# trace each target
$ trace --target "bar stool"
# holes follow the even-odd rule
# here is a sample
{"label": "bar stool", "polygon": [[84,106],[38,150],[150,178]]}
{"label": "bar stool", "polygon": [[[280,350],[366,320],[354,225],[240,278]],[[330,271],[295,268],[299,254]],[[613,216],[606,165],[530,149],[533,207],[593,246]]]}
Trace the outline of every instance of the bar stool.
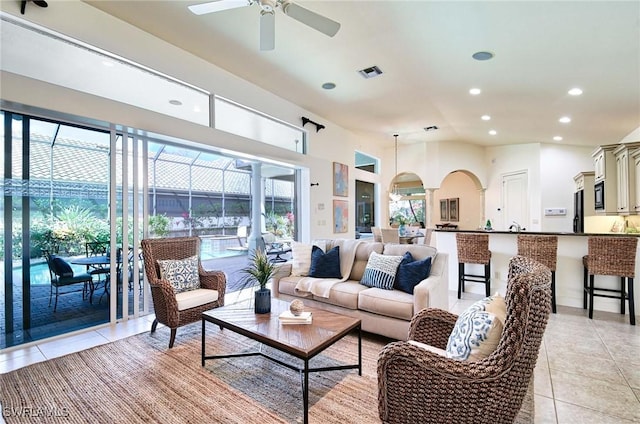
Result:
{"label": "bar stool", "polygon": [[[489,245],[489,238],[488,234],[469,233],[456,233],[456,237],[458,260],[458,299],[462,298],[460,293],[465,291],[465,282],[480,282],[485,284],[485,288],[486,296],[489,297],[491,292],[490,285],[491,268],[490,266],[491,252],[488,247]],[[484,265],[484,275],[470,274],[465,273],[465,263],[474,264],[480,264]]]}
{"label": "bar stool", "polygon": [[[621,314],[625,315],[625,299],[629,301],[630,324],[635,326],[635,310],[633,290],[636,254],[638,238],[626,236],[612,236],[608,237],[588,237],[588,255],[583,257],[584,273],[583,283],[584,287],[583,308],[587,309],[587,297],[589,301],[589,318],[593,319],[593,297],[603,297],[620,299],[621,303],[620,308]],[[620,277],[620,289],[594,287],[594,275],[607,275]],[[625,291],[625,279],[627,283],[627,291]]]}
{"label": "bar stool", "polygon": [[537,235],[527,235],[519,234],[517,238],[517,247],[518,255],[527,257],[536,261],[546,266],[551,272],[552,311],[556,314],[556,302],[555,279],[555,275],[557,259],[557,250],[558,240],[557,236]]}

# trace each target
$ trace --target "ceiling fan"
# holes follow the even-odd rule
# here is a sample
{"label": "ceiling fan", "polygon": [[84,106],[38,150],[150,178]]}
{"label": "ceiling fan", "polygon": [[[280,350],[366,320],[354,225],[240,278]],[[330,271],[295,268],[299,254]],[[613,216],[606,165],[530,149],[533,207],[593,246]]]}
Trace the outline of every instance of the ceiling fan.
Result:
{"label": "ceiling fan", "polygon": [[[48,5],[46,1],[42,0],[28,0],[39,6],[44,8],[48,7]],[[25,15],[26,3],[27,5],[27,0],[22,0],[21,3],[21,14]]]}
{"label": "ceiling fan", "polygon": [[243,7],[257,4],[261,7],[260,30],[260,51],[273,50],[275,46],[275,9],[281,6],[283,13],[298,21],[319,31],[330,37],[334,36],[340,28],[340,24],[328,18],[300,6],[294,3],[290,0],[219,0],[211,2],[188,6],[189,10],[195,14],[199,15]]}

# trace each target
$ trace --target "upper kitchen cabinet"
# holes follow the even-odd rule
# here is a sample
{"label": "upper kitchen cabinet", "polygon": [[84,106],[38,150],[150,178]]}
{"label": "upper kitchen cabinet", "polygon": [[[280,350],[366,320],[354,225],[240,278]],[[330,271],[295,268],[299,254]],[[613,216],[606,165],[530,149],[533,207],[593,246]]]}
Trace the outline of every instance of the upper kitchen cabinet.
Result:
{"label": "upper kitchen cabinet", "polygon": [[592,154],[594,161],[594,188],[595,210],[596,214],[602,214],[613,215],[618,214],[616,163],[616,158],[614,152],[619,145],[607,145],[599,146]]}
{"label": "upper kitchen cabinet", "polygon": [[640,214],[640,148],[637,148],[631,151],[630,165],[632,169],[633,175],[631,179],[633,182],[633,187],[629,189],[631,194],[632,192],[634,197],[634,202],[630,203],[631,207],[636,212],[634,213]]}
{"label": "upper kitchen cabinet", "polygon": [[640,146],[640,143],[625,143],[620,145],[613,151],[616,161],[616,181],[618,185],[617,190],[617,210],[619,214],[626,215],[631,213],[635,214],[637,201],[636,196],[636,179],[635,175],[636,167],[632,162],[631,153]]}
{"label": "upper kitchen cabinet", "polygon": [[632,158],[632,154],[636,149],[640,148],[640,143],[625,143],[619,145],[613,152],[615,158],[616,164],[617,200],[617,212],[620,214],[636,214],[636,207],[640,208],[637,204],[640,199],[636,197],[636,166]]}

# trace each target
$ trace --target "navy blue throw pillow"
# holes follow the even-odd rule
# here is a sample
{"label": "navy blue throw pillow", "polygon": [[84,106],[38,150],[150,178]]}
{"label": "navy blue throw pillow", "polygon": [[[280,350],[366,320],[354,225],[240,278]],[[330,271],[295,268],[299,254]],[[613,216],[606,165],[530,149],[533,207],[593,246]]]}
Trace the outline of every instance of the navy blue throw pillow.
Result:
{"label": "navy blue throw pillow", "polygon": [[69,263],[67,263],[63,258],[56,256],[54,256],[51,258],[53,270],[56,275],[62,277],[73,277],[73,271]]}
{"label": "navy blue throw pillow", "polygon": [[309,274],[309,277],[322,278],[336,278],[341,279],[340,261],[339,252],[339,246],[336,246],[325,253],[318,246],[313,246],[311,256],[311,262]]}
{"label": "navy blue throw pillow", "polygon": [[[398,269],[395,288],[410,294],[414,294],[414,287],[429,276],[431,267],[432,257],[428,257],[423,260],[404,262],[404,257]],[[408,251],[407,254],[411,255]]]}

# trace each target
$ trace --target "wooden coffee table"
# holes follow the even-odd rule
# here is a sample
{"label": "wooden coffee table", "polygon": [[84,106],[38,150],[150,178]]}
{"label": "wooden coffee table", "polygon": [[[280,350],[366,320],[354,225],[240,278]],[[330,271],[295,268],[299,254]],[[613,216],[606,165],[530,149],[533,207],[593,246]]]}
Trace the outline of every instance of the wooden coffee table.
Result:
{"label": "wooden coffee table", "polygon": [[[256,314],[251,303],[247,302],[225,306],[202,313],[202,340],[201,363],[205,366],[205,360],[259,355],[302,374],[303,405],[304,411],[304,423],[308,423],[308,377],[310,372],[316,372],[349,369],[358,369],[358,374],[362,375],[361,321],[358,319],[306,306],[305,311],[312,311],[312,324],[282,325],[277,318],[281,312],[289,309],[289,303],[276,298],[271,299],[271,314]],[[205,355],[205,327],[206,321],[225,328],[300,359],[304,362],[304,367],[295,366],[261,352],[236,353],[221,355]],[[313,368],[309,367],[309,361],[328,347],[354,330],[358,332],[358,364]]]}

